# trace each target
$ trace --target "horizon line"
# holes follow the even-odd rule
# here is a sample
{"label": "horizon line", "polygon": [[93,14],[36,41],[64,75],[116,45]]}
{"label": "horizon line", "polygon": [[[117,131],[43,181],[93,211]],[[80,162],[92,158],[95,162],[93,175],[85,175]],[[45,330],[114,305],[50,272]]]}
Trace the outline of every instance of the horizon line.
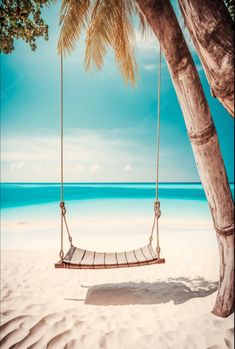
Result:
{"label": "horizon line", "polygon": [[[83,181],[79,182],[65,182],[62,184],[156,184],[156,182],[152,181],[98,181],[96,182]],[[56,184],[60,185],[62,183],[60,182],[45,182],[47,181],[41,182],[12,182],[14,181],[10,182],[4,181],[5,182],[0,182],[0,184]],[[159,184],[203,184],[199,181],[160,181]],[[234,184],[234,181],[229,181],[229,184]]]}

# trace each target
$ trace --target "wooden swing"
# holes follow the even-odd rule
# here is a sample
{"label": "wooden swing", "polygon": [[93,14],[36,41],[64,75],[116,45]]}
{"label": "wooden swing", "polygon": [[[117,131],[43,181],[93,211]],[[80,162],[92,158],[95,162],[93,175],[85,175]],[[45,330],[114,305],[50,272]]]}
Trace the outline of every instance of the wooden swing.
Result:
{"label": "wooden swing", "polygon": [[[161,78],[161,51],[160,49],[158,72],[158,111],[157,134],[157,155],[156,178],[156,198],[154,204],[154,218],[152,228],[149,239],[149,243],[143,247],[129,251],[108,253],[106,252],[97,252],[78,248],[73,245],[72,237],[70,234],[66,217],[66,209],[64,199],[63,158],[63,132],[64,134],[63,125],[63,57],[61,53],[60,73],[61,87],[61,200],[60,204],[61,214],[61,246],[59,254],[60,258],[59,262],[55,263],[55,268],[82,269],[103,269],[129,267],[132,267],[165,263],[165,259],[160,257],[159,228],[158,221],[161,215],[160,204],[158,197],[159,169],[159,156],[160,134],[160,100]],[[64,256],[63,243],[64,226],[66,229],[70,246],[68,251]],[[154,249],[152,245],[153,241],[153,234],[156,230],[156,248]]]}

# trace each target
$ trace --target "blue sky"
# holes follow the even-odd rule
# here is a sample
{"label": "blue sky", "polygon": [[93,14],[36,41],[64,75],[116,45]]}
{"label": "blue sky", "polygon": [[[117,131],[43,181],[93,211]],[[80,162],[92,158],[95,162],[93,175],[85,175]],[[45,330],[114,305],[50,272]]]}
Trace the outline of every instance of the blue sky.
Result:
{"label": "blue sky", "polygon": [[[107,55],[102,71],[94,69],[87,73],[83,69],[84,47],[83,39],[78,45],[77,50],[65,60],[64,72],[65,101],[64,105],[65,121],[65,181],[154,181],[156,169],[155,165],[156,151],[157,78],[158,44],[154,36],[149,36],[146,42],[136,29],[136,52],[140,75],[137,86],[133,88],[125,85],[116,66],[111,52]],[[37,181],[42,182],[59,181],[59,97],[60,93],[59,70],[59,59],[56,52],[57,39],[59,34],[58,21],[59,3],[44,10],[44,17],[49,26],[49,41],[38,40],[38,48],[36,52],[31,52],[29,47],[21,42],[16,42],[14,54],[1,56],[1,121],[2,143],[2,181]],[[181,112],[165,62],[163,62],[162,75],[161,114],[162,114],[160,172],[160,181],[200,181]],[[206,78],[191,42],[189,40],[189,46],[193,55],[210,107],[217,130],[223,156],[230,181],[234,180],[234,162],[233,145],[234,139],[233,120],[218,101],[211,96]]]}

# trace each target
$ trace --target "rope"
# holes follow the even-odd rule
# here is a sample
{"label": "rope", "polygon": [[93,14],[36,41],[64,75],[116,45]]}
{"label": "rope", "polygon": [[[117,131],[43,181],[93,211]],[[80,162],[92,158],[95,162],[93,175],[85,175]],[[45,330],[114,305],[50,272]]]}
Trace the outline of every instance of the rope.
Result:
{"label": "rope", "polygon": [[66,209],[65,204],[64,202],[60,202],[61,214],[63,221],[63,222],[65,225],[66,230],[68,235],[68,239],[72,247],[72,236],[70,234],[67,221],[66,216]]}
{"label": "rope", "polygon": [[60,159],[61,169],[60,167],[61,173],[61,183],[60,198],[61,220],[61,246],[59,255],[62,263],[64,255],[63,246],[63,242],[64,224],[66,229],[68,235],[68,239],[70,243],[71,247],[72,245],[72,238],[70,234],[67,222],[66,215],[66,209],[64,199],[64,115],[63,111],[64,107],[63,102],[63,94],[64,96],[63,89],[63,55],[61,52],[60,67]]}
{"label": "rope", "polygon": [[159,55],[158,74],[158,98],[157,123],[157,153],[156,172],[156,200],[158,200],[159,179],[159,167],[160,149],[160,104],[161,86],[161,47],[160,50]]}
{"label": "rope", "polygon": [[62,263],[62,261],[64,256],[63,245],[63,221],[65,205],[64,202],[64,191],[63,164],[63,132],[64,134],[63,125],[63,55],[61,52],[60,63],[60,161],[61,169],[60,167],[61,181],[60,179],[61,184],[60,189],[60,198],[61,218],[61,242],[60,251],[59,255]]}
{"label": "rope", "polygon": [[64,200],[64,177],[63,158],[64,153],[63,148],[63,139],[64,135],[63,118],[63,55],[61,52],[60,69],[60,122],[61,140],[61,153],[60,151],[61,159],[61,202],[65,201]]}
{"label": "rope", "polygon": [[154,228],[156,228],[156,230],[157,248],[156,246],[157,257],[160,258],[160,251],[159,230],[159,226],[158,221],[161,215],[160,204],[160,202],[158,198],[159,196],[159,170],[160,148],[160,106],[161,84],[161,47],[160,50],[159,54],[158,75],[158,90],[157,99],[158,103],[157,114],[157,135],[156,164],[156,195],[154,205],[154,219],[150,236],[149,240],[150,244],[152,244],[153,238]]}

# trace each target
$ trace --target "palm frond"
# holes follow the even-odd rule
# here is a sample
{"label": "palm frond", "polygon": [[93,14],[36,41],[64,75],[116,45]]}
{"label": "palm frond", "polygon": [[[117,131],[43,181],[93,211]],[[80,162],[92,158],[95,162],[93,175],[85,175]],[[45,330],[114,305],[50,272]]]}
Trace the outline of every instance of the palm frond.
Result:
{"label": "palm frond", "polygon": [[144,15],[141,11],[138,11],[139,21],[140,19],[139,28],[139,29],[141,33],[144,37],[146,37],[150,30],[150,27]]}
{"label": "palm frond", "polygon": [[115,54],[116,62],[124,79],[126,82],[130,81],[133,86],[136,81],[136,77],[138,72],[137,64],[135,58],[135,52],[134,48],[135,42],[133,22],[133,16],[135,13],[135,7],[132,0],[119,0],[117,8],[117,16],[114,37],[112,41],[112,45],[114,49]]}
{"label": "palm frond", "polygon": [[135,77],[137,73],[137,66],[134,55],[134,36],[132,20],[132,16],[135,10],[135,6],[132,0],[97,0],[96,4],[94,7],[91,17],[91,21],[87,32],[86,45],[85,66],[87,70],[93,61],[99,69],[102,67],[104,57],[107,52],[108,46],[112,46],[114,50],[116,61],[123,77],[126,82],[130,81],[133,85],[135,82]]}
{"label": "palm frond", "polygon": [[139,21],[139,30],[141,34],[144,38],[146,40],[148,40],[150,36],[151,36],[153,31],[146,18],[144,14],[137,4],[136,0],[135,2],[136,6],[135,5],[136,16],[138,17]]}
{"label": "palm frond", "polygon": [[58,52],[61,53],[71,52],[74,48],[83,30],[87,29],[86,36],[86,49],[84,63],[86,71],[93,62],[99,70],[101,68],[106,54],[109,47],[114,48],[115,59],[121,73],[126,83],[130,82],[134,86],[138,72],[137,64],[135,58],[135,40],[133,18],[137,15],[140,20],[140,25],[142,33],[147,33],[149,27],[144,16],[139,10],[134,0],[62,0],[62,5],[60,15],[60,23],[62,27],[58,44]]}
{"label": "palm frond", "polygon": [[87,70],[92,62],[96,65],[99,70],[102,66],[103,60],[107,52],[107,48],[111,45],[111,41],[113,26],[115,24],[114,11],[114,6],[115,0],[97,0],[97,1],[93,8],[91,16],[91,20],[87,31],[86,42],[86,50],[84,63]]}
{"label": "palm frond", "polygon": [[89,12],[91,4],[91,0],[63,0],[61,9],[60,14],[60,25],[62,26],[58,43],[58,52],[59,54],[73,51],[82,31],[86,26],[88,19]]}

